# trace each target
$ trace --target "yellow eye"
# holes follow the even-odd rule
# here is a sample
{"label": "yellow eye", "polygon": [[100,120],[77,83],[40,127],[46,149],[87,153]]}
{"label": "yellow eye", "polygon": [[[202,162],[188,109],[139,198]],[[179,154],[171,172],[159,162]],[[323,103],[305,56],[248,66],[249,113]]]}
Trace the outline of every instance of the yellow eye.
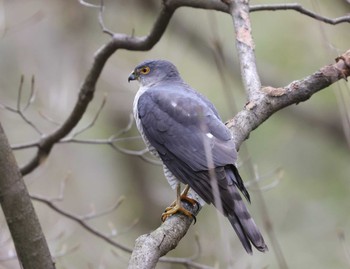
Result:
{"label": "yellow eye", "polygon": [[144,66],[146,67],[142,67],[140,70],[140,73],[146,75],[144,74],[148,74],[150,72],[150,68],[148,66]]}

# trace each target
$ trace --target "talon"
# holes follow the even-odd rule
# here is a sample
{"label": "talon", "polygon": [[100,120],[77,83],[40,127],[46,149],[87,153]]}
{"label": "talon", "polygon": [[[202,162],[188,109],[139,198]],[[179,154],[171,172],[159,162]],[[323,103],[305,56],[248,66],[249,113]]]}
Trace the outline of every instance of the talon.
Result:
{"label": "talon", "polygon": [[[175,206],[171,206],[166,208],[164,213],[162,214],[161,219],[163,223],[168,217],[169,217],[179,212],[189,217],[192,217],[194,220],[194,225],[196,222],[196,217],[189,211],[180,205],[180,206],[175,204]],[[193,200],[192,198],[191,200]]]}
{"label": "talon", "polygon": [[195,200],[185,195],[181,195],[180,198],[181,201],[184,201],[189,203],[193,206],[198,205],[198,202]]}
{"label": "talon", "polygon": [[189,202],[192,206],[197,205],[199,205],[197,201],[188,197],[187,194],[189,190],[188,184],[180,196],[180,184],[178,184],[177,189],[177,199],[168,207],[165,210],[161,217],[162,222],[163,222],[169,217],[178,212],[179,212],[185,215],[194,219],[194,225],[196,222],[196,218],[191,212],[186,209],[181,205],[181,201]]}

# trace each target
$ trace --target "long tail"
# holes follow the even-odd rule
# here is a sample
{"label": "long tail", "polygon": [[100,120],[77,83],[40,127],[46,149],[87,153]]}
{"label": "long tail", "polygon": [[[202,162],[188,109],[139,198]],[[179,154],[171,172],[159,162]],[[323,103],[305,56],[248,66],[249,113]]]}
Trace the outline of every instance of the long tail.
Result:
{"label": "long tail", "polygon": [[252,218],[239,193],[238,189],[243,193],[245,197],[249,200],[249,195],[243,184],[243,182],[238,173],[237,169],[231,167],[225,169],[227,175],[231,180],[234,184],[229,184],[228,189],[230,196],[233,200],[228,206],[227,201],[223,203],[224,210],[231,224],[238,236],[240,240],[246,251],[250,254],[252,254],[252,248],[251,244],[253,244],[258,251],[264,252],[268,250],[263,238],[257,226]]}

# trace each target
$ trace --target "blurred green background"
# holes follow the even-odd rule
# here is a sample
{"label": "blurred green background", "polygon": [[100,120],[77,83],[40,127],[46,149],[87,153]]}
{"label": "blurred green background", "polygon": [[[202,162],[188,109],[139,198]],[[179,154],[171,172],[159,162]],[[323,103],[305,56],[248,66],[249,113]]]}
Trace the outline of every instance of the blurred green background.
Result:
{"label": "blurred green background", "polygon": [[[263,231],[271,250],[267,254],[256,253],[252,256],[246,255],[229,223],[217,214],[213,207],[205,207],[199,215],[197,221],[177,248],[169,256],[189,257],[197,252],[196,235],[201,247],[199,262],[220,268],[227,268],[227,259],[233,259],[233,268],[280,268],[263,224],[267,217],[261,210],[262,204],[266,204],[270,221],[289,268],[345,268],[350,266],[350,172],[349,135],[349,108],[350,102],[349,83],[342,81],[320,92],[307,101],[279,112],[252,133],[240,151],[240,171],[246,182],[253,179],[252,167],[256,167],[263,192],[264,202],[258,199],[254,188],[250,189],[252,200],[250,211]],[[29,94],[31,76],[35,77],[36,100],[26,112],[27,117],[45,134],[52,132],[57,126],[42,116],[52,119],[57,123],[63,122],[72,110],[81,84],[91,65],[94,53],[111,38],[101,32],[98,22],[98,10],[80,5],[78,1],[0,0],[0,104],[16,107],[20,76],[24,74],[23,103]],[[134,96],[138,88],[137,83],[127,84],[127,76],[137,64],[146,59],[158,58],[171,60],[189,84],[207,96],[217,107],[224,121],[232,118],[236,111],[242,109],[246,100],[239,73],[231,17],[223,13],[181,7],[175,14],[162,39],[150,52],[117,51],[109,60],[98,82],[95,96],[77,130],[85,127],[94,118],[106,94],[107,102],[94,126],[78,137],[84,139],[106,139],[124,128],[128,123]],[[107,145],[91,145],[67,143],[55,146],[46,162],[25,178],[31,193],[51,198],[59,196],[61,183],[66,177],[64,200],[55,203],[65,210],[80,216],[105,210],[122,196],[127,198],[116,211],[87,222],[104,234],[117,233],[115,240],[131,248],[138,236],[159,227],[161,212],[175,199],[175,193],[169,188],[160,166],[150,164],[137,157],[117,152]],[[254,40],[258,67],[263,85],[283,86],[311,74],[323,66],[334,62],[334,58],[350,48],[350,24],[328,25],[292,11],[267,11],[251,13]],[[39,203],[35,204],[58,268],[126,268],[129,255],[111,246],[84,230],[78,225]],[[148,34],[161,6],[160,1],[123,0],[119,1],[105,0],[105,24],[111,31],[141,36]],[[0,109],[0,119],[12,145],[36,141],[40,136],[16,114]],[[350,4],[344,0],[298,0],[304,7],[331,18],[345,15],[350,12]],[[0,245],[0,268],[19,268],[17,261],[11,258],[14,251],[3,216],[1,216]],[[15,151],[19,166],[26,164],[36,149]],[[143,149],[142,141],[125,141],[117,145],[129,149]],[[183,268],[183,266],[161,263],[156,268]],[[250,4],[285,3],[289,1],[256,1]],[[139,135],[134,127],[123,137]]]}

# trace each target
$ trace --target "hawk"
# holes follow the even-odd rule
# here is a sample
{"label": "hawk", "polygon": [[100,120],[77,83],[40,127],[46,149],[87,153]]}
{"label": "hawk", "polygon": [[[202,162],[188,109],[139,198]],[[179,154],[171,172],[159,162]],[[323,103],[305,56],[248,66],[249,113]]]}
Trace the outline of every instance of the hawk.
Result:
{"label": "hawk", "polygon": [[[252,245],[261,252],[265,252],[267,247],[259,230],[247,209],[240,195],[239,190],[250,203],[249,195],[235,165],[237,158],[236,148],[230,131],[221,120],[215,107],[209,100],[184,82],[177,69],[171,62],[163,60],[149,60],[137,65],[128,78],[128,81],[139,80],[140,87],[134,99],[133,112],[137,127],[150,152],[162,161],[165,176],[173,189],[177,188],[177,199],[165,212],[162,216],[163,221],[169,216],[178,212],[191,216],[193,215],[180,205],[182,199],[194,201],[187,197],[188,190],[192,189],[196,194],[195,198],[200,205],[213,204],[230,222],[246,251],[250,254],[252,253]],[[186,184],[185,190],[180,196],[180,183]]]}

